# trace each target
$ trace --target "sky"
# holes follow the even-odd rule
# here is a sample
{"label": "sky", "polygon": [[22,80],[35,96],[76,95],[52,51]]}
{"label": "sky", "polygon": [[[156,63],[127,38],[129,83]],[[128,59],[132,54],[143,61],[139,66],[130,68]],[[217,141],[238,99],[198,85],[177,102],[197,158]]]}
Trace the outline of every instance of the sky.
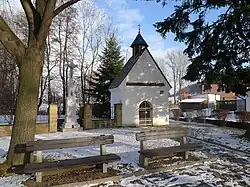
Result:
{"label": "sky", "polygon": [[[155,22],[162,21],[168,16],[174,12],[174,6],[176,2],[170,0],[167,5],[163,7],[161,3],[156,3],[156,0],[151,1],[137,0],[99,0],[101,1],[96,1],[97,5],[105,9],[114,22],[118,26],[120,39],[122,43],[123,50],[130,50],[129,46],[131,44],[138,32],[138,25],[141,24],[141,31],[142,35],[148,44],[151,52],[155,57],[165,57],[166,51],[176,49],[185,49],[185,44],[180,42],[174,41],[174,34],[169,33],[166,39],[163,39],[160,34],[155,31],[155,27],[153,25]],[[221,10],[216,10],[214,11],[210,11],[207,16],[207,21],[212,21],[217,18]]]}
{"label": "sky", "polygon": [[150,50],[154,56],[159,57],[164,57],[167,49],[179,48],[183,49],[185,46],[185,44],[174,41],[174,36],[175,35],[171,34],[165,39],[162,38],[159,33],[156,32],[153,24],[158,21],[161,21],[174,10],[174,5],[170,3],[168,7],[162,7],[161,3],[152,2],[148,2],[141,0],[107,0],[100,2],[97,1],[97,5],[106,9],[108,14],[112,19],[117,26],[118,27],[120,39],[124,50],[129,50],[128,52],[130,55],[130,44],[132,43],[138,32],[138,25],[141,24],[141,33],[144,38],[148,44]]}
{"label": "sky", "polygon": [[[167,5],[163,7],[161,3],[157,3],[156,0],[149,1],[141,0],[95,0],[96,6],[102,8],[108,15],[112,20],[114,24],[118,29],[119,39],[121,43],[122,50],[124,55],[130,57],[131,53],[130,44],[132,43],[138,32],[138,25],[141,24],[141,33],[144,38],[148,44],[151,52],[154,57],[158,57],[165,58],[166,51],[176,49],[185,49],[185,44],[180,42],[174,41],[174,34],[170,33],[168,34],[166,39],[163,39],[160,34],[155,31],[153,24],[159,21],[163,21],[167,16],[171,15],[174,11],[174,5],[177,3],[174,1],[168,1]],[[216,10],[214,11],[210,11],[207,16],[207,20],[211,21],[218,17],[222,10]],[[11,0],[16,6],[21,8],[20,1],[18,0]]]}

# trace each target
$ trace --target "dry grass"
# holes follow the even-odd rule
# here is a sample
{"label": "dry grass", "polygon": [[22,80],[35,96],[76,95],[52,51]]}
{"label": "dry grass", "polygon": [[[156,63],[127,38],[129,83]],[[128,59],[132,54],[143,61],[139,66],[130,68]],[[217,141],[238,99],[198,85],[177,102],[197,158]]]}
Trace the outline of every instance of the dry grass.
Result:
{"label": "dry grass", "polygon": [[98,179],[115,176],[118,175],[118,171],[109,168],[107,173],[102,173],[100,169],[93,168],[89,169],[83,168],[77,168],[79,169],[74,169],[68,170],[70,169],[65,170],[55,171],[52,173],[44,173],[41,184],[37,182],[33,179],[30,179],[24,182],[24,186],[25,185],[29,187],[47,187],[51,186],[58,185],[73,183],[87,181]]}
{"label": "dry grass", "polygon": [[173,164],[180,162],[187,161],[197,161],[201,160],[200,158],[193,156],[195,155],[190,154],[188,158],[189,159],[184,160],[180,155],[172,156],[174,157],[169,157],[165,159],[160,159],[152,160],[149,162],[149,166],[145,169],[154,169],[166,166],[166,165]]}
{"label": "dry grass", "polygon": [[0,177],[5,177],[13,175],[14,174],[8,173],[7,174],[7,170],[9,169],[10,166],[6,163],[8,162],[3,162],[5,163],[0,164]]}

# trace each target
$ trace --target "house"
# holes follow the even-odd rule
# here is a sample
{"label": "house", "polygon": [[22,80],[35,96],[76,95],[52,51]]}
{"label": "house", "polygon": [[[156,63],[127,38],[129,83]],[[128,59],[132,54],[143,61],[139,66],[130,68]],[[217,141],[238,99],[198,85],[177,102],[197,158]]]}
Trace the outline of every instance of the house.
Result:
{"label": "house", "polygon": [[195,95],[212,94],[218,95],[220,96],[220,100],[235,100],[237,99],[237,95],[235,93],[231,92],[227,93],[224,91],[218,91],[218,85],[216,84],[211,84],[211,89],[207,90],[204,91],[204,85],[203,85],[199,83],[195,83],[195,84],[190,85],[180,90],[180,93],[177,95],[181,95],[181,100],[185,99],[190,98]]}
{"label": "house", "polygon": [[[180,93],[182,99],[183,103],[189,102],[188,99],[203,98],[207,100],[208,102],[208,108],[213,110],[214,109],[220,109],[234,111],[245,111],[246,109],[246,98],[242,96],[236,94],[232,92],[227,93],[224,91],[218,91],[218,85],[216,84],[211,84],[211,89],[207,90],[204,91],[204,85],[196,83],[186,87],[181,90]],[[184,98],[185,101],[183,101]]]}
{"label": "house", "polygon": [[191,96],[191,98],[185,99],[180,101],[180,109],[185,112],[190,111],[202,111],[202,115],[205,116],[209,116],[213,113],[212,112],[216,107],[216,102],[220,100],[220,95],[212,94],[207,94],[203,93],[205,94],[199,94]]}
{"label": "house", "polygon": [[194,95],[200,94],[202,93],[201,84],[195,83],[181,89],[177,94],[180,98],[178,99],[181,100],[188,99],[190,98]]}
{"label": "house", "polygon": [[151,54],[148,48],[148,44],[146,42],[143,38],[140,31],[131,45],[132,51],[132,56],[125,65],[121,71],[119,76],[114,79],[111,84],[109,88],[111,95],[111,108],[113,108],[116,103],[122,103],[122,125],[125,126],[152,125],[165,125],[169,123],[168,108],[168,96],[171,86]]}

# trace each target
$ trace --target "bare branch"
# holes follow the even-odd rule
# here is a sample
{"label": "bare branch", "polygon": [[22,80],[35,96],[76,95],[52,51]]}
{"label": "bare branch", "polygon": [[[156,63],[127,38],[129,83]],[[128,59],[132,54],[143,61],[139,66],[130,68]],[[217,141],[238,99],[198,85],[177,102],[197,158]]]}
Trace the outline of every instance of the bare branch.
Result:
{"label": "bare branch", "polygon": [[48,0],[36,0],[35,2],[36,10],[40,16],[41,17],[43,17],[45,10],[47,3],[48,5]]}
{"label": "bare branch", "polygon": [[34,8],[31,1],[29,0],[21,0],[21,3],[26,15],[28,21],[29,27],[29,33],[30,37],[31,35],[34,31],[34,16],[33,12]]}
{"label": "bare branch", "polygon": [[60,6],[54,11],[53,16],[54,18],[56,16],[65,9],[70,6],[78,2],[79,1],[81,0],[71,0],[67,2]]}
{"label": "bare branch", "polygon": [[1,15],[0,17],[0,41],[8,51],[8,52],[16,58],[19,58],[24,55],[25,51],[25,47],[21,40],[16,36],[10,28],[2,17]]}
{"label": "bare branch", "polygon": [[[47,0],[46,7],[45,5],[44,13],[42,19],[42,20],[39,31],[37,37],[37,41],[45,42],[43,41],[45,41],[48,34],[49,29],[53,18],[53,12],[55,8],[56,1],[54,0]],[[44,45],[42,44],[41,44],[39,45]]]}

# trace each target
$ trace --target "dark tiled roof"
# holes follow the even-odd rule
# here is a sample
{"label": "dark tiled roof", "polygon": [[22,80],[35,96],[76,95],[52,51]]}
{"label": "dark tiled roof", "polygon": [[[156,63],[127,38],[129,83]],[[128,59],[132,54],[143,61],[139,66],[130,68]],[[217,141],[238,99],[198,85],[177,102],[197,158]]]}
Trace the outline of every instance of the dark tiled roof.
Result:
{"label": "dark tiled roof", "polygon": [[122,69],[120,75],[115,78],[112,82],[109,88],[110,89],[112,89],[118,87],[126,77],[130,71],[133,67],[134,65],[145,50],[146,48],[142,50],[137,56],[133,56],[130,58]]}
{"label": "dark tiled roof", "polygon": [[[202,87],[200,83],[195,83],[190,85],[186,87],[185,87],[178,91],[177,91],[176,95],[183,94],[185,93],[193,95],[196,94],[202,94]],[[174,94],[171,94],[170,97],[174,96]]]}
{"label": "dark tiled roof", "polygon": [[143,38],[141,34],[139,32],[138,34],[134,40],[130,47],[132,47],[136,45],[142,45],[148,47],[148,45],[144,39]]}
{"label": "dark tiled roof", "polygon": [[[146,48],[144,48],[136,57],[132,56],[128,61],[121,71],[120,75],[115,78],[112,82],[109,88],[110,89],[112,89],[118,87],[126,77],[135,64],[139,58],[143,53],[145,50],[149,50]],[[172,88],[172,87],[168,81],[158,65],[149,51],[148,51],[150,55],[160,72],[168,84],[169,84],[170,88]]]}

